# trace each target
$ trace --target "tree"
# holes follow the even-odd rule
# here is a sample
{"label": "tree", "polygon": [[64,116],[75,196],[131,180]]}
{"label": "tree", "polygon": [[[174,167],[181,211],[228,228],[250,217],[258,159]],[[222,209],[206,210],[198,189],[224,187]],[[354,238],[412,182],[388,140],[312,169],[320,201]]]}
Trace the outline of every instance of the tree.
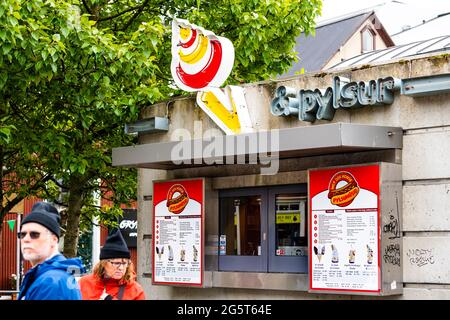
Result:
{"label": "tree", "polygon": [[[107,190],[113,190],[116,203],[125,202],[136,193],[131,186],[135,183],[135,171],[119,168],[112,168],[110,152],[112,147],[130,143],[132,138],[123,134],[123,124],[135,120],[138,114],[138,105],[144,100],[146,104],[160,97],[158,83],[153,74],[157,67],[150,56],[157,44],[157,39],[162,30],[159,26],[141,25],[123,41],[106,31],[99,30],[88,16],[81,15],[79,10],[69,1],[30,1],[12,0],[0,2],[1,23],[6,27],[0,33],[2,41],[2,52],[0,66],[2,70],[1,95],[1,116],[16,126],[17,130],[11,134],[11,141],[1,146],[2,164],[12,172],[2,172],[2,190],[14,198],[9,207],[31,194],[38,193],[56,201],[55,194],[50,192],[51,181],[67,190],[67,221],[64,252],[69,256],[76,256],[81,207],[90,203],[92,190],[101,189],[105,195]],[[98,179],[104,181],[99,187]],[[7,211],[2,209],[2,218]]]}
{"label": "tree", "polygon": [[[0,58],[1,126],[14,124],[17,130],[10,132],[10,142],[3,145],[4,152],[15,155],[14,160],[7,158],[0,160],[6,167],[16,170],[16,181],[24,190],[23,194],[38,192],[67,206],[64,254],[75,257],[81,218],[82,226],[87,226],[86,220],[101,211],[83,210],[90,214],[82,215],[82,208],[92,206],[92,191],[100,191],[104,195],[113,193],[116,205],[131,198],[135,195],[135,170],[111,167],[111,148],[136,143],[135,138],[123,134],[123,125],[137,119],[141,108],[181,92],[173,89],[170,73],[171,22],[174,16],[187,19],[231,40],[235,45],[236,61],[229,83],[239,83],[266,79],[286,71],[295,57],[293,50],[296,36],[301,32],[312,33],[315,17],[320,11],[321,1],[231,0],[205,1],[195,0],[144,0],[122,1],[96,0],[0,0],[0,22],[4,27],[0,32],[1,49]],[[68,193],[66,200],[59,195],[56,185]],[[10,184],[8,193],[15,194],[15,184]],[[33,192],[30,181],[38,186]],[[22,155],[29,162],[21,164]],[[31,180],[23,186],[28,175]]]}

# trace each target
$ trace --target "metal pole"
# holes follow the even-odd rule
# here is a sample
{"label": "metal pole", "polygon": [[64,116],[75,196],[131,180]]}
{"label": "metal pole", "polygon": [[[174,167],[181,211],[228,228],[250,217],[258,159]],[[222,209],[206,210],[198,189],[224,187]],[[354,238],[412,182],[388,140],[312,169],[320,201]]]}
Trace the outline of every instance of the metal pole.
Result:
{"label": "metal pole", "polygon": [[234,216],[236,227],[237,237],[236,242],[237,240],[237,255],[241,255],[241,250],[240,231],[240,219],[239,206],[240,204],[238,200],[236,203],[235,201],[235,218]]}
{"label": "metal pole", "polygon": [[[20,238],[16,237],[17,244],[16,245],[16,291],[20,291],[21,265],[21,243]],[[16,222],[17,222],[16,226],[16,230],[20,230],[21,220],[21,214],[17,214]]]}
{"label": "metal pole", "polygon": [[93,219],[93,225],[92,230],[93,228],[92,239],[92,267],[93,267],[98,263],[100,254],[100,229],[98,219],[99,218],[95,217]]}
{"label": "metal pole", "polygon": [[[100,229],[98,217],[94,217],[93,219],[92,234],[92,268],[98,263],[100,254]],[[101,208],[101,200],[100,191],[94,193],[94,197],[95,205]],[[98,182],[100,187],[100,185],[101,181],[99,180]]]}

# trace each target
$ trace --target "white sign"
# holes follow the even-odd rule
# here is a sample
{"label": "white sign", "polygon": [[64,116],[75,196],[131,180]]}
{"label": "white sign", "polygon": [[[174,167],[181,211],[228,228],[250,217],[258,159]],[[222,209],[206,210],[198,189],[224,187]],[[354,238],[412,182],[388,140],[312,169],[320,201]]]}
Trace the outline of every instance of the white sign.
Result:
{"label": "white sign", "polygon": [[203,256],[203,179],[191,180],[159,182],[154,182],[154,212],[153,257],[153,284],[176,284],[202,286]]}
{"label": "white sign", "polygon": [[229,39],[216,35],[212,32],[182,19],[174,19],[172,22],[172,43],[171,50],[172,54],[171,71],[174,81],[179,88],[185,91],[193,92],[207,90],[210,88],[218,88],[225,82],[232,70],[234,62],[234,47],[232,43]]}
{"label": "white sign", "polygon": [[379,209],[377,184],[378,180],[378,166],[367,166],[341,169],[337,168],[331,169],[310,171],[310,194],[311,198],[310,237],[310,290],[325,291],[380,292],[379,251]]}

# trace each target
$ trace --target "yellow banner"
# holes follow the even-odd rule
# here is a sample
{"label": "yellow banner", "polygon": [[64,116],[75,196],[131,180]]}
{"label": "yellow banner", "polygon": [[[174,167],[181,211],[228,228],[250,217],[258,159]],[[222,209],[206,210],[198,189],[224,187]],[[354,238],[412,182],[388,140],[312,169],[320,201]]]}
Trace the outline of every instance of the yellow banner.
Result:
{"label": "yellow banner", "polygon": [[276,224],[289,224],[300,223],[300,214],[299,212],[297,213],[277,213],[276,216]]}

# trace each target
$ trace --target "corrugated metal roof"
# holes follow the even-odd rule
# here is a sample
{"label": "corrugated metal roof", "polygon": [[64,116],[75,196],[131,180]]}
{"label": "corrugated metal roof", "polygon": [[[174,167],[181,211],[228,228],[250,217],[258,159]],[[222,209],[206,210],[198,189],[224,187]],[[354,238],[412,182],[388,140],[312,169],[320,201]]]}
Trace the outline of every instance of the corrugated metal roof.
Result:
{"label": "corrugated metal roof", "polygon": [[302,33],[296,40],[296,45],[295,49],[298,53],[299,61],[293,64],[289,71],[281,76],[281,77],[293,76],[304,67],[305,72],[310,72],[319,71],[340,48],[354,33],[373,12],[374,11],[366,12],[330,23],[324,23],[316,28],[316,36],[311,35],[307,37]]}
{"label": "corrugated metal roof", "polygon": [[448,34],[448,28],[450,24],[450,12],[446,13],[443,13],[429,20],[425,21],[421,24],[412,27],[406,30],[399,32],[395,34],[391,35],[392,38],[396,44],[403,44],[410,43],[414,41],[419,41],[429,39],[435,37],[444,36]]}
{"label": "corrugated metal roof", "polygon": [[335,65],[327,70],[350,67],[387,61],[423,54],[442,51],[450,50],[450,35],[446,35],[430,39],[397,46],[365,53],[346,60]]}

